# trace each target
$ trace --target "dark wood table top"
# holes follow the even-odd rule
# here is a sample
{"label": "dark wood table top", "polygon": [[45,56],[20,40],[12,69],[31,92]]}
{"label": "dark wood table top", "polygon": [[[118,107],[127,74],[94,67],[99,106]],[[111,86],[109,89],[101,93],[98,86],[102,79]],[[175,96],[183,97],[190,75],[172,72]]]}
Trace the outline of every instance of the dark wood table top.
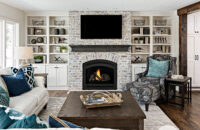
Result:
{"label": "dark wood table top", "polygon": [[69,118],[84,119],[145,119],[146,117],[144,113],[139,106],[133,97],[130,92],[126,91],[121,92],[123,101],[124,101],[121,106],[117,106],[101,108],[95,108],[87,109],[82,103],[80,99],[80,95],[83,94],[87,94],[93,92],[91,91],[71,91],[68,96],[58,115],[59,118],[66,118],[71,119]]}
{"label": "dark wood table top", "polygon": [[192,78],[190,77],[184,76],[184,79],[178,79],[166,78],[165,80],[168,82],[177,82],[182,83],[186,82]]}

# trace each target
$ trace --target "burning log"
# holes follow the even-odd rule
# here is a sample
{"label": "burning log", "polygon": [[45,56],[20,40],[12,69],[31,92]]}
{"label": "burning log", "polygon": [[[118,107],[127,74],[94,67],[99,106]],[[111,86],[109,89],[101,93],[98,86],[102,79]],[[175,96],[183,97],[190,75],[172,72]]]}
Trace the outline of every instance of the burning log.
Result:
{"label": "burning log", "polygon": [[102,74],[100,77],[96,72],[92,74],[89,79],[89,82],[99,81],[100,83],[100,81],[105,82],[110,80],[111,79],[109,75],[107,74]]}

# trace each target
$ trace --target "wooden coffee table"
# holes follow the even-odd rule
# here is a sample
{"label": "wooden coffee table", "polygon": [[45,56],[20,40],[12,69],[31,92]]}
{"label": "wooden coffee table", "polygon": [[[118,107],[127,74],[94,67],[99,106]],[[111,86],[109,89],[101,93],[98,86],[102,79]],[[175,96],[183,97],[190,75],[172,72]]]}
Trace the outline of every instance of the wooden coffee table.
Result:
{"label": "wooden coffee table", "polygon": [[91,93],[93,91],[87,92],[89,91],[73,91],[71,92],[70,92],[68,97],[61,109],[58,115],[58,117],[64,120],[69,121],[78,125],[89,128],[97,127],[104,128],[124,129],[128,129],[143,130],[144,128],[144,120],[146,117],[144,113],[139,106],[133,97],[130,92],[122,92],[123,99],[124,103],[120,106],[109,107],[101,108],[97,108],[87,109],[82,103],[80,99],[80,95],[83,94]]}

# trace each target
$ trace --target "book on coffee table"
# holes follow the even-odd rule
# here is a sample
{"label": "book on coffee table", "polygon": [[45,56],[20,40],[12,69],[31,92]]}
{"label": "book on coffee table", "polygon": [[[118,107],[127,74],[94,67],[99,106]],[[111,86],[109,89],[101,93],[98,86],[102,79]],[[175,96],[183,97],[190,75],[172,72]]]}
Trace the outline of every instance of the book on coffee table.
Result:
{"label": "book on coffee table", "polygon": [[103,97],[92,97],[88,96],[85,100],[86,103],[89,104],[100,103],[104,103],[108,101]]}

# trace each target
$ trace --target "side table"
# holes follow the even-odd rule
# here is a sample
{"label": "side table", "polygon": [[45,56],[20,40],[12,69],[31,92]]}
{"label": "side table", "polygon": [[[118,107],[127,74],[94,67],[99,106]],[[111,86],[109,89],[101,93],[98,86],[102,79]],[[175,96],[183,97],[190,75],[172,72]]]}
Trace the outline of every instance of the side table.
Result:
{"label": "side table", "polygon": [[[170,103],[174,104],[179,105],[183,108],[181,109],[184,109],[184,99],[186,99],[191,102],[192,98],[192,78],[190,77],[186,77],[185,75],[184,79],[178,79],[166,78],[165,81],[165,91],[166,103]],[[181,90],[181,96],[176,96],[176,92],[174,96],[175,98],[177,97],[181,98],[181,104],[179,104],[175,102],[169,102],[168,95],[169,87],[172,86],[179,86],[179,87]],[[184,96],[185,92],[185,86],[187,86],[187,97]]]}

